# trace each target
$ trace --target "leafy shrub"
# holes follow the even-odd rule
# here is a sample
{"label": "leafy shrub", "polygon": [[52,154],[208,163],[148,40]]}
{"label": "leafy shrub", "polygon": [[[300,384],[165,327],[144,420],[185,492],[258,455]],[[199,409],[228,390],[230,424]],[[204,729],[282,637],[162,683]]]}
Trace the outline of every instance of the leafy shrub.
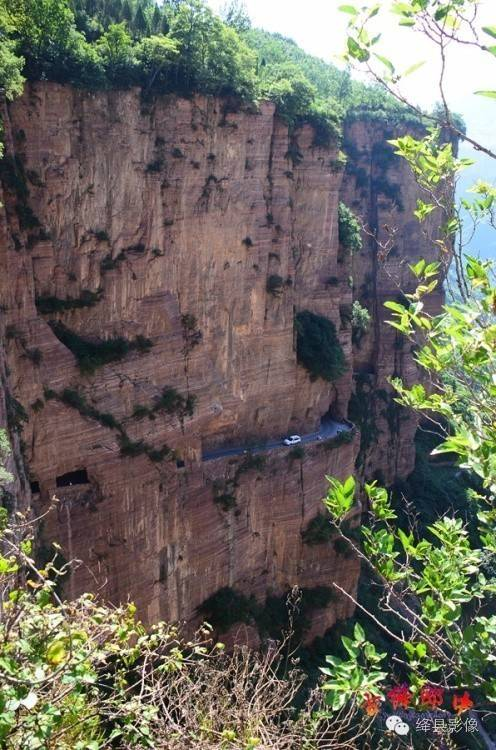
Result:
{"label": "leafy shrub", "polygon": [[[152,748],[172,750],[227,750],[228,746],[254,750],[262,741],[271,748],[305,747],[310,741],[314,747],[324,747],[331,735],[338,739],[346,729],[346,723],[332,723],[314,713],[324,706],[323,695],[314,693],[300,705],[296,716],[293,707],[303,681],[303,674],[287,667],[286,644],[258,652],[241,646],[228,653],[211,639],[211,629],[205,626],[187,639],[176,626],[162,622],[146,628],[137,618],[135,605],[109,606],[88,593],[66,602],[59,586],[72,567],[53,546],[43,541],[34,557],[32,528],[23,517],[7,527],[7,512],[3,508],[0,512],[0,579],[2,694],[0,699],[1,739],[6,750],[40,748],[63,750],[80,750]],[[253,601],[230,589],[221,590],[203,604],[226,626],[240,617],[245,620]],[[351,745],[332,742],[337,750]]]}
{"label": "leafy shrub", "polygon": [[223,587],[206,599],[198,609],[199,613],[212,625],[221,633],[226,632],[234,624],[240,622],[250,623],[256,603],[253,597],[249,598],[229,587]]}
{"label": "leafy shrub", "polygon": [[165,411],[169,414],[178,416],[180,420],[193,416],[196,399],[194,395],[189,394],[186,397],[178,393],[176,389],[168,386],[163,389],[162,394],[157,402],[153,405],[153,411]]}
{"label": "leafy shrub", "polygon": [[262,455],[255,455],[252,453],[248,453],[237,467],[233,477],[222,479],[216,479],[213,484],[213,499],[215,503],[221,506],[224,511],[229,511],[236,507],[236,490],[239,485],[239,479],[243,474],[253,470],[262,471],[266,464],[266,456]]}
{"label": "leafy shrub", "polygon": [[110,238],[108,234],[105,230],[99,230],[101,229],[97,230],[93,230],[93,234],[98,241],[101,242],[106,242],[110,241]]}
{"label": "leafy shrub", "polygon": [[369,329],[372,319],[368,309],[361,305],[359,301],[355,300],[352,307],[352,315],[351,319],[352,327],[352,339],[353,343],[359,346],[363,337]]}
{"label": "leafy shrub", "polygon": [[148,173],[158,173],[162,170],[164,163],[162,159],[155,159],[155,160],[147,164],[146,170],[144,170]]}
{"label": "leafy shrub", "polygon": [[144,440],[133,441],[127,434],[118,435],[118,439],[120,447],[120,455],[124,457],[135,457],[146,453],[148,446]]}
{"label": "leafy shrub", "polygon": [[297,336],[297,361],[308,370],[313,378],[321,377],[325,380],[331,381],[340,377],[346,370],[345,357],[337,336],[334,324],[324,316],[318,315],[306,310],[298,313],[295,319],[295,325]]}
{"label": "leafy shrub", "polygon": [[37,309],[41,314],[52,314],[69,310],[90,307],[96,305],[100,300],[104,291],[100,289],[95,292],[88,290],[83,290],[78,298],[69,297],[65,299],[61,299],[55,296],[46,295],[38,296],[35,301]]}
{"label": "leafy shrub", "polygon": [[83,416],[90,418],[111,429],[122,430],[122,426],[113,415],[109,413],[101,412],[89,404],[88,404],[84,395],[81,391],[69,388],[65,388],[57,397],[63,403],[75,409]]}
{"label": "leafy shrub", "polygon": [[121,430],[118,439],[121,457],[134,457],[145,454],[152,462],[159,462],[167,458],[173,459],[175,453],[165,444],[159,449],[154,448],[142,439],[134,441],[130,438],[124,430]]}
{"label": "leafy shrub", "polygon": [[13,324],[10,324],[6,326],[5,331],[5,336],[7,341],[17,339],[21,337],[21,334],[17,327]]}
{"label": "leafy shrub", "polygon": [[83,337],[67,328],[63,323],[51,320],[49,324],[57,338],[73,353],[77,360],[81,372],[85,374],[93,374],[96,369],[109,363],[123,359],[130,351],[135,350],[141,353],[147,353],[152,345],[151,341],[140,335],[131,341],[121,337],[110,338],[103,341],[92,341]]}
{"label": "leafy shrub", "polygon": [[189,313],[181,314],[181,321],[184,343],[184,353],[186,356],[197,346],[202,342],[203,335],[198,326],[197,317]]}
{"label": "leafy shrub", "polygon": [[121,251],[114,259],[111,254],[107,254],[100,262],[100,271],[104,272],[112,270],[116,268],[120,262],[124,261],[126,257],[124,251]]}
{"label": "leafy shrub", "polygon": [[339,241],[343,248],[352,252],[358,252],[362,247],[361,227],[355,215],[344,203],[340,202],[338,209],[338,217]]}
{"label": "leafy shrub", "polygon": [[6,391],[5,399],[7,418],[7,423],[10,430],[19,432],[22,430],[23,424],[29,420],[28,414],[22,404],[9,393]]}
{"label": "leafy shrub", "polygon": [[288,458],[291,460],[301,460],[303,459],[305,455],[305,451],[304,446],[300,445],[297,445],[291,449],[288,454]]}
{"label": "leafy shrub", "polygon": [[322,513],[319,513],[310,521],[305,529],[301,533],[303,542],[309,545],[316,545],[326,543],[334,536],[335,532],[330,522],[330,518]]}
{"label": "leafy shrub", "polygon": [[266,287],[268,293],[275,297],[278,297],[282,295],[284,285],[284,281],[282,277],[275,274],[273,274],[268,277]]}
{"label": "leafy shrub", "polygon": [[266,455],[255,455],[249,452],[244,458],[242,462],[238,467],[235,474],[236,480],[243,474],[248,472],[252,470],[261,471],[265,468],[266,462]]}
{"label": "leafy shrub", "polygon": [[235,492],[237,485],[236,479],[226,479],[228,480],[216,479],[213,484],[213,497],[214,503],[218,504],[226,512],[236,507],[236,497]]}

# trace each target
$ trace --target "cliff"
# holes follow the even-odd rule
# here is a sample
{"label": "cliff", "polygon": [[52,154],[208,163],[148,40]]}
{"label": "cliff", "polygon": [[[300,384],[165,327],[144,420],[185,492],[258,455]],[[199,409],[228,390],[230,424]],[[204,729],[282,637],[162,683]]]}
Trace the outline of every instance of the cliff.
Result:
{"label": "cliff", "polygon": [[[328,474],[343,478],[352,473],[357,456],[363,473],[381,472],[388,481],[409,472],[413,464],[413,420],[392,408],[386,379],[389,374],[415,375],[410,351],[400,350],[392,330],[385,325],[382,304],[404,279],[404,261],[430,253],[409,221],[416,190],[404,167],[388,156],[384,177],[402,193],[403,210],[377,187],[371,153],[387,137],[381,128],[358,122],[347,133],[351,158],[344,182],[336,148],[316,147],[309,125],[291,135],[268,103],[256,111],[232,108],[227,102],[200,96],[187,100],[169,96],[144,103],[137,90],[90,93],[54,84],[31,84],[5,115],[7,154],[2,164],[1,263],[1,369],[8,423],[17,458],[17,503],[43,514],[56,494],[56,508],[41,522],[42,545],[57,538],[66,556],[83,562],[66,585],[69,594],[93,588],[114,601],[132,598],[145,618],[198,618],[198,606],[224,586],[262,601],[269,595],[281,596],[295,584],[310,589],[336,581],[352,594],[355,590],[359,565],[331,540],[313,545],[301,535],[319,512]],[[294,314],[304,309],[332,320],[347,360],[347,371],[335,383],[313,378],[296,362]],[[397,224],[395,256],[382,267],[376,243],[366,240],[361,256],[353,258],[339,248],[337,207],[341,198],[377,224]],[[296,432],[303,434],[318,430],[325,414],[341,421],[350,413],[363,431],[351,439],[314,440],[300,452],[281,448],[243,454],[249,446]],[[353,294],[348,279],[353,272],[355,293],[373,312],[374,327],[359,346],[352,347],[349,315]],[[338,618],[351,614],[350,600],[334,600],[331,606],[314,608],[311,635],[321,633]],[[364,388],[375,393],[373,408],[363,399]],[[385,415],[376,405],[378,391],[383,391]],[[235,455],[222,454],[222,447],[240,446]],[[372,437],[363,434],[372,418]]]}

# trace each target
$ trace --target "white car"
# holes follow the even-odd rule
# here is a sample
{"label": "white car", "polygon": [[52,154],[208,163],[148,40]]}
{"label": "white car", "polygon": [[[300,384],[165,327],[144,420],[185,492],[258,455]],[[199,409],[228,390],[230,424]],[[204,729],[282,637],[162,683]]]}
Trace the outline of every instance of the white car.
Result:
{"label": "white car", "polygon": [[288,446],[292,446],[301,443],[301,437],[298,435],[291,435],[283,440],[284,445]]}

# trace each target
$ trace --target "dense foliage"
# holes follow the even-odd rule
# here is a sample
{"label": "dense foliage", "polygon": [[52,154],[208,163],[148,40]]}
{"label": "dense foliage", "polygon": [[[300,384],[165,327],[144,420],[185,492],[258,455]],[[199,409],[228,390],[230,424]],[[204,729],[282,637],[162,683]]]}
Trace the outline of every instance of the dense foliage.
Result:
{"label": "dense foliage", "polygon": [[223,20],[212,12],[204,0],[167,0],[162,4],[147,0],[0,0],[0,83],[9,99],[21,92],[24,77],[31,80],[45,79],[94,89],[141,87],[144,94],[175,92],[187,96],[195,92],[234,97],[241,103],[252,104],[261,99],[274,100],[280,115],[293,127],[309,121],[315,128],[315,145],[327,146],[339,136],[343,116],[354,117],[359,111],[361,116],[387,118],[389,123],[413,116],[407,110],[378,88],[352,81],[348,73],[340,71],[334,66],[303,52],[294,42],[279,35],[251,29],[249,20],[239,4],[234,3],[226,9]]}
{"label": "dense foliage", "polygon": [[338,230],[339,242],[344,249],[353,252],[358,252],[362,247],[361,225],[352,210],[340,201],[338,208]]}
{"label": "dense foliage", "polygon": [[[350,637],[343,638],[344,652],[328,657],[328,702],[337,710],[349,700],[362,700],[364,714],[376,716],[376,728],[384,729],[384,717],[403,706],[401,734],[407,747],[493,748],[495,735],[496,673],[494,658],[496,646],[496,472],[495,385],[496,294],[493,263],[463,253],[465,221],[471,233],[480,221],[495,227],[496,188],[479,180],[460,207],[454,199],[454,186],[459,173],[474,162],[456,157],[456,137],[463,137],[496,160],[496,152],[464,135],[449,108],[443,75],[439,83],[442,105],[439,110],[442,127],[432,127],[422,139],[406,134],[390,142],[409,167],[420,191],[414,216],[428,236],[425,220],[435,218],[436,233],[431,239],[438,259],[430,264],[423,257],[409,267],[415,280],[414,289],[385,304],[391,317],[390,324],[413,352],[421,375],[414,384],[392,377],[396,403],[421,415],[431,434],[430,457],[419,451],[415,471],[404,485],[396,486],[392,503],[391,493],[373,481],[360,490],[353,476],[342,482],[332,478],[325,502],[335,528],[355,551],[375,585],[375,605],[370,598],[357,602],[364,616]],[[487,46],[485,36],[496,38],[495,26],[480,26],[477,21],[478,0],[411,0],[390,3],[399,24],[425,34],[444,66],[446,44],[494,56],[496,48]],[[403,60],[392,61],[382,55],[374,27],[382,5],[367,6],[343,6],[350,19],[347,46],[349,59],[362,63],[390,91],[403,98],[398,86]],[[454,252],[457,293],[436,315],[429,300],[446,274]],[[472,727],[459,732],[428,722],[423,735],[416,722],[429,707],[435,718],[471,717]],[[359,530],[359,536],[350,534],[349,521],[358,511],[358,495],[368,511],[367,521]],[[379,628],[389,646],[382,654],[373,646]],[[478,91],[485,96],[496,99],[496,91]],[[337,583],[334,588],[349,596]]]}
{"label": "dense foliage", "polygon": [[[6,750],[198,750],[253,750],[260,747],[281,750],[307,747],[312,750],[337,750],[349,747],[350,717],[333,718],[322,711],[322,693],[314,692],[296,714],[293,707],[304,677],[288,660],[283,644],[258,653],[245,648],[236,648],[229,654],[211,640],[211,627],[205,625],[188,641],[177,627],[163,623],[147,628],[138,619],[133,604],[114,608],[87,594],[68,602],[58,596],[60,578],[71,574],[56,545],[44,551],[43,568],[36,559],[32,536],[35,525],[19,514],[8,522],[6,510],[0,507],[0,659],[1,669],[0,716],[0,746]],[[310,590],[302,613],[327,601],[324,590]],[[0,431],[0,468],[9,451],[4,431]],[[13,479],[3,468],[0,473],[0,488]],[[277,599],[265,616],[272,622],[271,609],[284,607]]]}
{"label": "dense foliage", "polygon": [[302,50],[294,41],[276,33],[271,33],[258,29],[252,29],[246,33],[245,38],[250,47],[258,51],[260,70],[269,69],[273,66],[284,66],[298,70],[300,78],[304,77],[317,91],[316,109],[324,102],[326,107],[331,107],[335,113],[342,114],[349,120],[364,118],[386,122],[391,126],[402,122],[415,125],[422,122],[422,117],[400,103],[386,92],[382,86],[365,84],[352,78],[348,70],[340,70],[335,66]]}
{"label": "dense foliage", "polygon": [[297,361],[306,368],[314,378],[320,377],[329,381],[338,379],[346,370],[345,356],[336,333],[335,325],[325,317],[306,310],[296,314],[295,325],[297,337]]}
{"label": "dense foliage", "polygon": [[370,313],[366,307],[362,306],[358,300],[354,300],[352,307],[352,317],[351,321],[352,325],[352,339],[353,343],[359,346],[363,337],[369,329],[371,324],[372,318]]}

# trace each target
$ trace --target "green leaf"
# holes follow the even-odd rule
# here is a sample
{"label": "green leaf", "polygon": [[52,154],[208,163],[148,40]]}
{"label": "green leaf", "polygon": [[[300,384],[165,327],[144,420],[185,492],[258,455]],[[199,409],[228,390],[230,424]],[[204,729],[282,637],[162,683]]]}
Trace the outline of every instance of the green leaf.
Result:
{"label": "green leaf", "polygon": [[392,310],[397,313],[402,314],[405,312],[405,307],[400,304],[393,301],[387,301],[384,303],[384,307],[385,307]]}
{"label": "green leaf", "polygon": [[378,54],[373,55],[386,67],[387,67],[391,74],[394,74],[395,70],[393,63],[388,59]]}
{"label": "green leaf", "polygon": [[425,63],[425,61],[421,61],[419,62],[414,64],[409,67],[402,73],[402,77],[405,77],[413,73],[417,70],[421,68]]}
{"label": "green leaf", "polygon": [[494,38],[496,38],[496,26],[485,26],[481,28],[484,32]]}
{"label": "green leaf", "polygon": [[477,95],[483,96],[489,98],[496,99],[496,91],[494,90],[479,90],[474,92]]}
{"label": "green leaf", "polygon": [[64,660],[66,656],[66,649],[63,640],[57,640],[52,642],[48,648],[46,654],[46,658],[48,662],[56,666],[60,664]]}
{"label": "green leaf", "polygon": [[349,14],[354,16],[358,14],[358,10],[354,6],[348,5],[342,5],[338,7],[338,11]]}
{"label": "green leaf", "polygon": [[356,642],[359,643],[363,643],[365,640],[365,633],[363,627],[357,622],[356,621],[354,628],[354,637]]}
{"label": "green leaf", "polygon": [[435,20],[438,21],[443,20],[448,14],[450,9],[448,5],[441,7],[437,9],[434,15]]}

